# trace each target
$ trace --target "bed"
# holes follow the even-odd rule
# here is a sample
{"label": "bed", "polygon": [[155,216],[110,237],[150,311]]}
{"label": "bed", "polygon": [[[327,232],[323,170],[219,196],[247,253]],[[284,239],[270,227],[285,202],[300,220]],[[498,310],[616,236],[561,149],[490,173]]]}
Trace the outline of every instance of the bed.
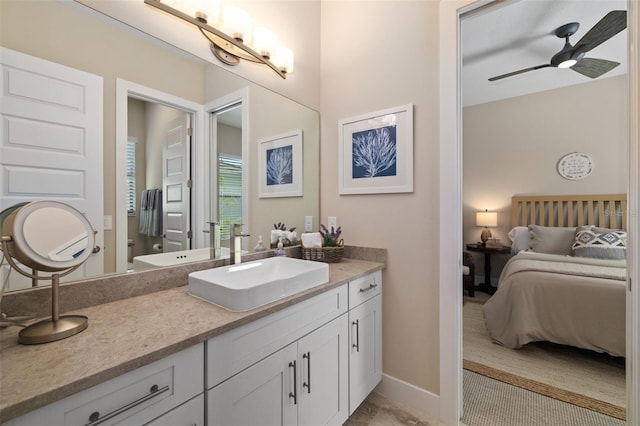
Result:
{"label": "bed", "polygon": [[492,339],[497,343],[510,348],[519,348],[530,342],[545,341],[608,353],[614,356],[625,356],[626,232],[626,194],[609,195],[551,196],[513,196],[511,209],[512,227],[509,235],[512,240],[513,255],[502,270],[496,292],[483,306],[486,325]]}

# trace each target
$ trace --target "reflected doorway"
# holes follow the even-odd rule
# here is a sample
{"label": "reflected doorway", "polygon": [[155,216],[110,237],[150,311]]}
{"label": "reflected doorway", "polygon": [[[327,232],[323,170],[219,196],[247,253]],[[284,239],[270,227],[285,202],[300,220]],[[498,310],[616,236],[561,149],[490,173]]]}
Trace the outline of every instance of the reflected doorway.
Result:
{"label": "reflected doorway", "polygon": [[127,184],[127,261],[129,270],[135,256],[174,251],[187,250],[191,248],[191,188],[191,162],[190,158],[191,146],[191,115],[180,109],[143,99],[128,97]]}

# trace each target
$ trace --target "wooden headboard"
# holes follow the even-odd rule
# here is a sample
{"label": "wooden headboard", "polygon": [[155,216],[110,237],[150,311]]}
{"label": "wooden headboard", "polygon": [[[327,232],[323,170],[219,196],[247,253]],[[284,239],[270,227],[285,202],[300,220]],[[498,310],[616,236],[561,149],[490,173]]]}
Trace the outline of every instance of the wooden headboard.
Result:
{"label": "wooden headboard", "polygon": [[530,224],[553,227],[570,227],[586,225],[592,225],[615,229],[626,229],[627,199],[625,194],[606,194],[604,195],[518,195],[512,197],[511,216],[511,226],[526,226]]}

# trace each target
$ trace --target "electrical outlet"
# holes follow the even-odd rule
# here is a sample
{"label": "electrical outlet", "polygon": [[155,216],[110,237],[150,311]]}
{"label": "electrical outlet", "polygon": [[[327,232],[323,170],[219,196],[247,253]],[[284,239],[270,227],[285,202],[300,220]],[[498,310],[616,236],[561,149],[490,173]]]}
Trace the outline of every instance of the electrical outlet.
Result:
{"label": "electrical outlet", "polygon": [[328,218],[327,229],[331,232],[333,228],[334,231],[337,230],[337,217],[335,216],[329,216]]}
{"label": "electrical outlet", "polygon": [[313,228],[313,217],[311,216],[305,216],[305,232],[312,232]]}

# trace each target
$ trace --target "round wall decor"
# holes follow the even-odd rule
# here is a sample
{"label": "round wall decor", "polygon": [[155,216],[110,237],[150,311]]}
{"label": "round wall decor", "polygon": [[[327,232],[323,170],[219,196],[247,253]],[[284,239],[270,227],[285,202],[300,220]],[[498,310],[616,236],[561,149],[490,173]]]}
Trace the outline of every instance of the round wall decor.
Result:
{"label": "round wall decor", "polygon": [[585,178],[593,171],[594,163],[590,155],[583,153],[574,152],[564,155],[559,161],[557,167],[558,173],[564,178],[570,180],[577,180]]}

